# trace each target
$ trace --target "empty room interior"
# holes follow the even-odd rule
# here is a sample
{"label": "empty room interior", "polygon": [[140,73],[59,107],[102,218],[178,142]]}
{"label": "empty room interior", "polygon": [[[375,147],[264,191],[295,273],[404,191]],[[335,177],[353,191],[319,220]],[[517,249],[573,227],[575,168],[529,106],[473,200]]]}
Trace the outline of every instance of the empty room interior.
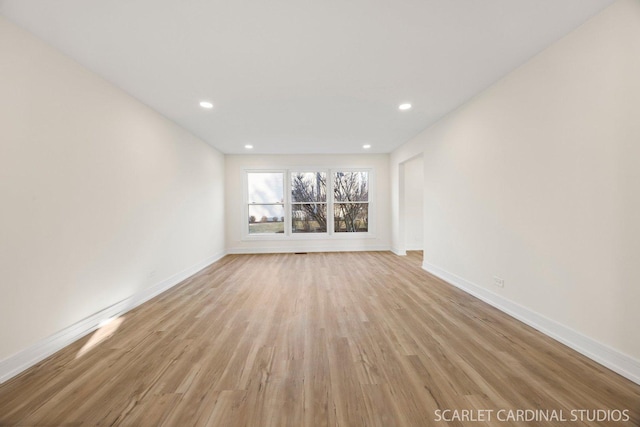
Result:
{"label": "empty room interior", "polygon": [[640,0],[360,0],[346,1],[0,0],[0,426],[130,425],[135,426],[640,426]]}

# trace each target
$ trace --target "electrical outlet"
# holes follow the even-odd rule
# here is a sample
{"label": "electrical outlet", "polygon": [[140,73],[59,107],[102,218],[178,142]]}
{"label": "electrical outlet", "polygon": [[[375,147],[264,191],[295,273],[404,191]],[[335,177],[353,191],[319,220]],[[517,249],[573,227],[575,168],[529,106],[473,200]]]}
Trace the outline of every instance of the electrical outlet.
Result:
{"label": "electrical outlet", "polygon": [[504,279],[500,278],[496,276],[493,277],[494,285],[501,288],[504,288]]}

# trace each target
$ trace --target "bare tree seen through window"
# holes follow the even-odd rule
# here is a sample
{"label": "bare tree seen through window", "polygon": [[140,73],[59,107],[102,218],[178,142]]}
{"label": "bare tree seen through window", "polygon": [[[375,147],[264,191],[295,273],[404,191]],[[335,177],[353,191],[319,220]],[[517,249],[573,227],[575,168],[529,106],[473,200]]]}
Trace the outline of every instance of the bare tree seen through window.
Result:
{"label": "bare tree seen through window", "polygon": [[369,185],[368,172],[361,171],[359,172],[338,172],[334,173],[334,184],[333,188],[334,192],[334,228],[335,232],[368,232]]}
{"label": "bare tree seen through window", "polygon": [[[262,234],[285,233],[285,221],[291,226],[286,228],[292,233],[327,233],[329,229],[336,233],[369,232],[368,216],[370,203],[369,196],[369,184],[370,175],[368,171],[334,171],[292,172],[247,172],[248,192],[248,224],[249,234]],[[285,200],[284,194],[285,182],[290,190],[290,200]]]}
{"label": "bare tree seen through window", "polygon": [[293,233],[327,232],[327,196],[326,192],[327,184],[327,177],[325,172],[296,172],[291,174],[292,217],[291,219]]}

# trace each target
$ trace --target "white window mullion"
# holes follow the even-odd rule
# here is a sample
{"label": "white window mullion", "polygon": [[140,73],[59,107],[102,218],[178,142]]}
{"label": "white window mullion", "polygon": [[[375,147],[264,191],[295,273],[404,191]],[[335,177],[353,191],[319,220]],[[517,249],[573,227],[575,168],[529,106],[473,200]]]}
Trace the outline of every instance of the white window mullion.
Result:
{"label": "white window mullion", "polygon": [[284,197],[285,209],[285,236],[290,236],[292,233],[292,228],[291,224],[292,220],[291,192],[291,174],[288,169],[283,172],[285,175],[285,193]]}
{"label": "white window mullion", "polygon": [[327,172],[327,231],[330,236],[334,234],[334,205],[333,176],[333,170],[329,169]]}

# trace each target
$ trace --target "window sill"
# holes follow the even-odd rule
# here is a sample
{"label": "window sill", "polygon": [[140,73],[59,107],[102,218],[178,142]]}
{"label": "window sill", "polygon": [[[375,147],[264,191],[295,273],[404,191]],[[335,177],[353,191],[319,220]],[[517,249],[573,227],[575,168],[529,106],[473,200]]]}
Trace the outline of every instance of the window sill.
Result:
{"label": "window sill", "polygon": [[289,235],[267,234],[244,235],[240,241],[305,241],[303,240],[314,241],[322,240],[326,241],[347,240],[370,239],[376,238],[375,234],[371,232],[359,232],[355,233],[336,233],[332,234],[320,233],[316,234],[306,233],[297,233]]}

